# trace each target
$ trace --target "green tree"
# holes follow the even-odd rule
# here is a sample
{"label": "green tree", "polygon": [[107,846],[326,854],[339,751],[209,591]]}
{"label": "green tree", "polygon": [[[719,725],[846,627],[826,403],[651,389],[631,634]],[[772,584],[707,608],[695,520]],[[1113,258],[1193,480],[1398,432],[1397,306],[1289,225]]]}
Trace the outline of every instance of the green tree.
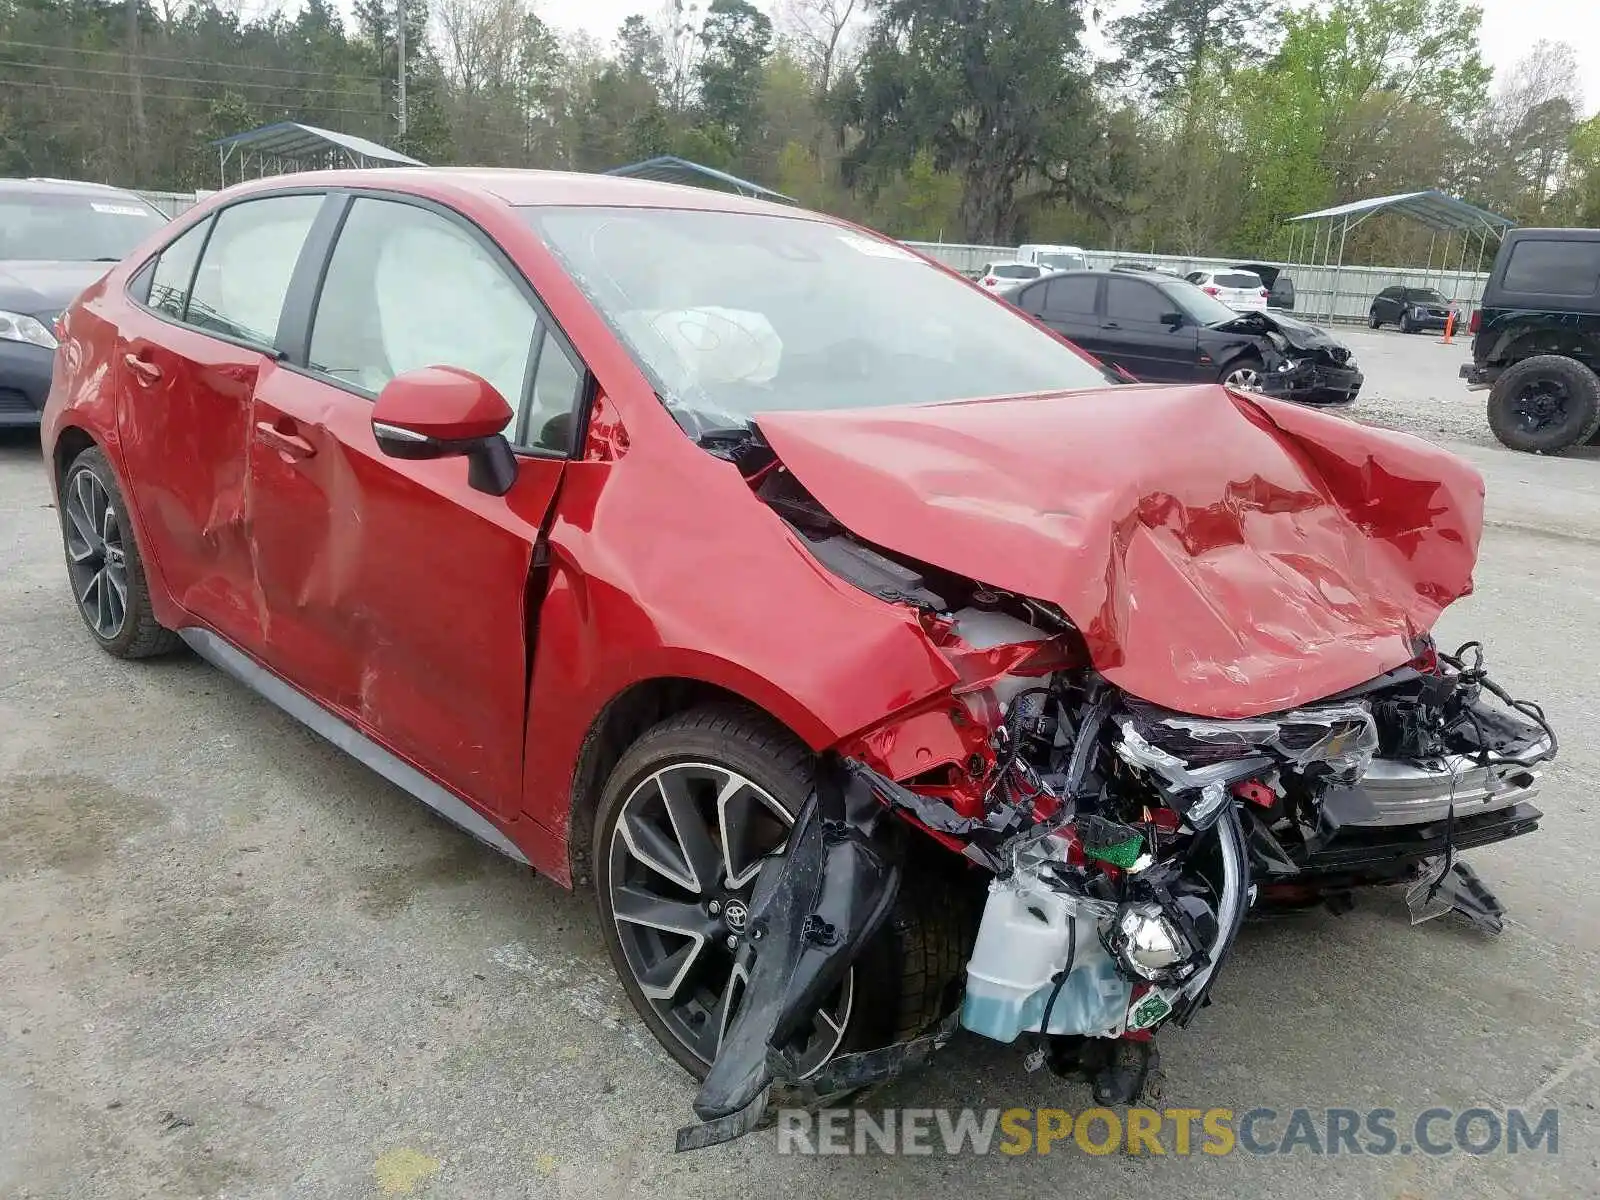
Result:
{"label": "green tree", "polygon": [[876,183],[908,168],[919,151],[930,150],[936,169],[956,175],[963,186],[959,223],[966,236],[978,242],[1005,242],[1017,232],[1027,199],[1042,194],[1053,200],[1106,200],[1102,114],[1090,83],[1088,58],[1081,41],[1084,25],[1080,4],[1072,0],[885,0],[876,7],[852,111],[861,138],[847,161],[853,177]]}
{"label": "green tree", "polygon": [[1136,10],[1109,23],[1109,38],[1122,54],[1114,65],[1117,75],[1133,81],[1158,103],[1194,94],[1204,72],[1229,69],[1242,56],[1252,53],[1261,34],[1268,0],[1142,0]]}
{"label": "green tree", "polygon": [[745,147],[755,138],[759,119],[759,99],[765,63],[772,48],[772,20],[746,0],[712,0],[699,34],[705,52],[699,64],[700,104],[706,124],[719,128],[735,147]]}

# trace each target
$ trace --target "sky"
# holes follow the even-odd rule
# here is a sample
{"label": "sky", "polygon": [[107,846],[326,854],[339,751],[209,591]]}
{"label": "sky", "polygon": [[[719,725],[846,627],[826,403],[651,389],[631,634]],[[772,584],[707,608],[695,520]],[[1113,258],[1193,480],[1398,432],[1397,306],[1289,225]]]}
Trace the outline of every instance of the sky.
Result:
{"label": "sky", "polygon": [[[1542,39],[1566,41],[1578,49],[1584,94],[1584,112],[1593,113],[1600,109],[1600,4],[1593,0],[1477,0],[1484,13],[1479,42],[1485,62],[1496,70],[1497,78],[1502,77]],[[661,8],[661,0],[535,0],[535,9],[546,22],[560,29],[581,29],[608,43],[625,16],[642,11],[651,16]],[[1111,17],[1130,0],[1110,0],[1103,5]],[[771,13],[776,9],[775,0],[755,0],[756,5]]]}

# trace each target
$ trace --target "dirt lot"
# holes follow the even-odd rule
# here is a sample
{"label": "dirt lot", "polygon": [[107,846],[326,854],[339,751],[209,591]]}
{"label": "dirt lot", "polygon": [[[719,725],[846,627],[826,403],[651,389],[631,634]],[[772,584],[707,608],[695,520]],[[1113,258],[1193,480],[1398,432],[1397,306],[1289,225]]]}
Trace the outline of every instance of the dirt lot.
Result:
{"label": "dirt lot", "polygon": [[[1481,637],[1506,684],[1544,702],[1566,741],[1540,803],[1549,815],[1540,834],[1473,856],[1512,914],[1499,940],[1444,921],[1411,929],[1398,903],[1372,902],[1344,918],[1322,913],[1250,928],[1205,1014],[1163,1042],[1170,1105],[1246,1108],[1561,1106],[1559,1153],[1491,1157],[1091,1158],[1069,1147],[1046,1157],[805,1158],[778,1155],[773,1134],[684,1157],[670,1151],[693,1089],[625,1009],[585,897],[569,895],[480,847],[223,676],[190,658],[124,665],[95,651],[71,607],[38,450],[27,436],[0,445],[0,1196],[683,1196],[688,1197],[905,1196],[1457,1197],[1592,1196],[1600,1158],[1600,1024],[1592,1000],[1600,968],[1600,749],[1593,645],[1600,621],[1600,456],[1537,460],[1487,445],[1481,402],[1454,379],[1463,348],[1361,330],[1349,335],[1371,383],[1358,413],[1434,435],[1444,428],[1490,480],[1490,515],[1476,593],[1445,616],[1441,641]],[[1087,1089],[1021,1071],[1022,1051],[968,1038],[875,1104],[1087,1107]]]}

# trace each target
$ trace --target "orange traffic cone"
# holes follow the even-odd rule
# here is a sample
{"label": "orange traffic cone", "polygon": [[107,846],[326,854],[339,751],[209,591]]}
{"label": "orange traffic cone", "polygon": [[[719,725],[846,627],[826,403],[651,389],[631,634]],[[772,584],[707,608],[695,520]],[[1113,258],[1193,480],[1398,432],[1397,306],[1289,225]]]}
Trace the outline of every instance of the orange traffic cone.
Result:
{"label": "orange traffic cone", "polygon": [[1443,337],[1439,344],[1452,345],[1453,329],[1456,317],[1454,309],[1452,309],[1448,314]]}

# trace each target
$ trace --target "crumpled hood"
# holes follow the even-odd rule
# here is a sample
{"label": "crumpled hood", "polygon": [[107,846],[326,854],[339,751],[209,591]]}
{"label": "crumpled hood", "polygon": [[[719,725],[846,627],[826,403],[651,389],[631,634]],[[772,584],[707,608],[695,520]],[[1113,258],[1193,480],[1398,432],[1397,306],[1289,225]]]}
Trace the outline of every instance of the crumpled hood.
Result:
{"label": "crumpled hood", "polygon": [[1082,631],[1096,667],[1130,694],[1173,709],[1211,717],[1256,716],[1315,701],[1408,662],[1414,655],[1413,637],[1429,629],[1444,606],[1470,591],[1482,521],[1483,481],[1466,462],[1425,442],[1265,398],[1249,399],[1211,386],[1125,387],[1052,396],[862,410],[763,414],[756,423],[784,465],[841,524],[863,539],[987,584],[1058,605]]}
{"label": "crumpled hood", "polygon": [[1342,363],[1350,357],[1349,347],[1325,330],[1309,323],[1271,311],[1256,311],[1243,314],[1213,327],[1223,332],[1238,333],[1265,334],[1274,332],[1280,334],[1290,347],[1306,352],[1325,351],[1336,361]]}
{"label": "crumpled hood", "polygon": [[0,264],[0,309],[21,312],[30,315],[53,314],[67,307],[78,294],[102,277],[115,264],[106,262],[7,261]]}

